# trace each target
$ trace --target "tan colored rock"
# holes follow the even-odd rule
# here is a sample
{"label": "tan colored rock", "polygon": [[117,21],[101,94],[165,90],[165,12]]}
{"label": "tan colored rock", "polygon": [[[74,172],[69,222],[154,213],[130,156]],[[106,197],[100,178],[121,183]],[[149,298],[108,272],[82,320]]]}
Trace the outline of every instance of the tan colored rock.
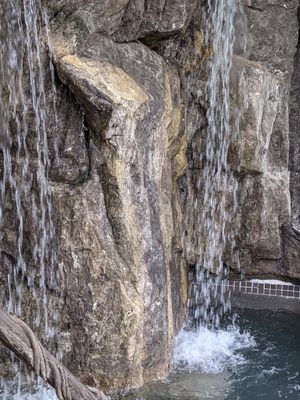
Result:
{"label": "tan colored rock", "polygon": [[[69,46],[60,39],[52,44],[57,49],[56,62],[59,77],[71,90],[83,108],[90,133],[89,153],[90,161],[89,179],[79,186],[71,187],[58,183],[54,186],[54,201],[56,215],[60,216],[60,231],[61,267],[64,271],[68,321],[71,335],[61,334],[65,341],[64,346],[70,351],[64,356],[74,372],[86,382],[109,388],[141,386],[143,382],[166,376],[169,369],[174,335],[184,320],[187,297],[186,271],[181,261],[180,265],[172,264],[174,246],[181,247],[180,238],[175,231],[180,215],[175,179],[185,168],[184,142],[177,140],[181,118],[179,104],[179,83],[176,71],[167,68],[162,59],[141,44],[119,45],[104,37],[98,35],[99,41],[91,40],[93,46],[73,54],[67,54]],[[174,281],[179,283],[179,293],[173,290]],[[107,45],[111,48],[110,54],[103,52]],[[139,70],[142,59],[145,70]],[[175,208],[178,216],[174,219]]]}

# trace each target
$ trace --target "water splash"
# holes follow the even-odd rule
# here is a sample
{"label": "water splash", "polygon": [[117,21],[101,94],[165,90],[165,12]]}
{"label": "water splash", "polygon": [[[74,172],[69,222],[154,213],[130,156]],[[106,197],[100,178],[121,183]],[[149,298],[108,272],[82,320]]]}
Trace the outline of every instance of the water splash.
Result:
{"label": "water splash", "polygon": [[[234,46],[245,48],[245,41],[236,36],[235,27],[235,21],[239,16],[239,21],[245,18],[240,0],[210,0],[208,9],[206,37],[207,45],[211,47],[210,73],[207,88],[207,123],[206,149],[201,156],[202,169],[197,180],[197,187],[200,194],[195,201],[195,208],[199,210],[197,226],[199,230],[196,234],[196,246],[199,252],[194,279],[198,285],[192,285],[190,300],[191,318],[206,325],[218,326],[222,315],[230,309],[230,299],[221,283],[222,279],[226,279],[227,269],[224,263],[225,254],[230,248],[231,257],[237,264],[238,256],[234,254],[235,244],[235,231],[233,222],[237,213],[237,193],[238,183],[229,160],[229,150],[235,147],[235,152],[238,153],[239,124],[241,112],[241,107],[231,105],[231,82],[230,78]],[[238,160],[238,154],[235,154],[235,164]],[[244,80],[241,73],[240,81]]]}
{"label": "water splash", "polygon": [[256,344],[252,336],[247,332],[242,332],[234,324],[223,330],[211,330],[201,325],[197,330],[182,330],[176,339],[174,355],[173,361],[175,369],[181,369],[190,371],[195,370],[205,373],[220,373],[231,367],[244,364],[246,361],[240,350],[254,347]]}

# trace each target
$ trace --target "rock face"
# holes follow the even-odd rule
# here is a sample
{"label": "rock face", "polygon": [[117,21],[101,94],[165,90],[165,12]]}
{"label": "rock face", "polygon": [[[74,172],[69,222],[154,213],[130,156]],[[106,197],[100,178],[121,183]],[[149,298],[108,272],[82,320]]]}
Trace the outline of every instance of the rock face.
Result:
{"label": "rock face", "polygon": [[300,218],[300,169],[299,164],[300,129],[299,109],[300,105],[300,74],[299,70],[300,64],[300,46],[298,41],[297,49],[294,60],[294,69],[291,82],[291,88],[289,106],[290,104],[290,116],[289,114],[290,129],[289,140],[290,138],[289,159],[290,181],[291,205],[291,224],[285,226],[283,231],[284,243],[284,272],[294,277],[299,278],[299,262]]}
{"label": "rock face", "polygon": [[[118,44],[107,37],[95,33],[89,37],[84,46],[77,46],[75,53],[70,51],[63,37],[56,37],[53,43],[58,74],[63,83],[67,85],[83,108],[88,131],[89,175],[84,183],[71,187],[57,181],[54,187],[54,201],[57,215],[61,215],[61,256],[66,279],[67,305],[71,328],[70,353],[74,365],[86,364],[83,378],[93,375],[101,387],[120,386],[137,386],[148,380],[165,375],[168,369],[174,334],[183,323],[187,296],[186,273],[181,260],[174,262],[174,256],[180,249],[180,235],[176,242],[176,233],[180,212],[176,178],[184,167],[185,159],[177,161],[177,155],[180,150],[179,132],[181,111],[180,106],[179,78],[176,72],[168,68],[158,55],[140,43]],[[85,332],[78,336],[78,330],[83,327]]]}
{"label": "rock face", "polygon": [[242,121],[242,143],[240,191],[241,224],[239,238],[240,266],[246,274],[273,275],[299,277],[299,268],[294,268],[300,259],[296,257],[291,265],[289,244],[292,239],[288,239],[290,228],[287,228],[295,218],[295,213],[291,209],[291,196],[296,190],[293,173],[290,183],[290,166],[289,160],[297,150],[297,144],[290,133],[289,112],[289,95],[295,55],[297,45],[299,24],[297,16],[299,1],[282,2],[244,1],[244,7],[248,21],[248,39],[247,54],[249,61],[244,62],[247,99],[247,105]]}
{"label": "rock face", "polygon": [[53,0],[47,0],[46,3],[51,15],[60,20],[64,19],[68,30],[74,24],[81,27],[90,33],[97,32],[111,36],[117,41],[124,42],[132,41],[143,38],[155,37],[162,39],[181,32],[188,24],[196,5],[196,0],[170,1],[172,0],[124,0],[96,2],[92,0],[82,1],[65,0],[61,1]]}
{"label": "rock face", "polygon": [[[185,27],[193,6],[192,2],[173,4],[142,4],[126,1],[115,5],[117,10],[112,10],[110,1],[100,6],[83,2],[82,7],[72,3],[56,10],[54,1],[49,5],[56,16],[51,22],[54,59],[59,79],[72,93],[77,103],[69,104],[71,129],[63,120],[64,116],[59,114],[63,132],[68,131],[65,140],[60,139],[58,165],[54,165],[51,175],[53,182],[53,200],[59,235],[61,264],[64,274],[65,305],[62,314],[66,316],[63,322],[60,336],[65,349],[64,360],[84,382],[106,388],[134,387],[167,374],[172,354],[173,339],[185,319],[188,290],[186,265],[182,256],[183,244],[182,211],[180,205],[180,191],[176,182],[186,169],[186,158],[182,124],[183,112],[178,70],[165,62],[162,57],[141,42],[118,43],[148,36],[151,41],[177,33]],[[136,19],[129,24],[128,16]]]}
{"label": "rock face", "polygon": [[[58,345],[63,351],[63,362],[86,383],[108,389],[140,386],[147,381],[166,376],[170,366],[174,336],[181,327],[186,315],[188,291],[188,269],[194,266],[197,253],[194,234],[197,229],[197,211],[194,206],[197,193],[196,182],[206,135],[206,104],[207,62],[211,49],[204,44],[203,33],[207,4],[206,0],[107,0],[103,1],[79,0],[48,0],[52,49],[56,73],[56,117],[49,116],[48,137],[51,161],[50,182],[52,190],[53,212],[59,246],[60,293],[50,293],[50,318],[55,319],[54,309],[60,311]],[[297,0],[243,1],[248,21],[248,42],[247,55],[241,51],[246,29],[242,18],[236,21],[237,37],[232,72],[245,70],[245,106],[241,122],[241,166],[236,171],[239,181],[239,229],[237,241],[241,266],[245,274],[276,275],[300,279],[299,256],[300,171],[297,163],[299,156],[299,49],[294,62],[298,37]],[[16,262],[16,244],[17,226],[11,227],[7,216],[2,256],[2,265]],[[25,296],[26,318],[32,322],[32,307],[29,298]],[[26,243],[26,255],[30,265],[33,245],[29,239]],[[50,103],[54,95],[47,75],[46,95]],[[7,274],[6,266],[0,274],[2,286]],[[32,228],[29,222],[24,228],[29,238]],[[228,265],[236,272],[238,267],[228,259]]]}

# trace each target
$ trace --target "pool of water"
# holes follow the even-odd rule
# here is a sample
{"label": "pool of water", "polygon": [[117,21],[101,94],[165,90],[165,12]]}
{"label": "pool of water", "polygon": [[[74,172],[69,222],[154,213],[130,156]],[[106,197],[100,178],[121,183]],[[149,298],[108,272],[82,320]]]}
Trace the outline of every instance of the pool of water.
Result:
{"label": "pool of water", "polygon": [[212,332],[202,328],[196,331],[182,331],[176,341],[173,371],[167,380],[146,385],[140,390],[124,394],[121,398],[129,400],[200,400],[204,399],[223,400],[290,399],[288,400],[300,399],[300,316],[282,312],[242,310],[237,312],[233,318],[224,322],[221,332]]}
{"label": "pool of water", "polygon": [[[116,399],[133,400],[247,400],[300,399],[300,316],[283,312],[241,310],[223,322],[222,330],[213,332],[202,327],[196,330],[182,330],[176,340],[174,355],[173,370],[168,379],[146,385],[142,388],[116,397]],[[52,400],[57,399],[53,390],[45,386],[39,381],[36,386],[26,390],[26,385],[16,393],[16,383],[12,384],[6,383],[0,390],[0,400]]]}

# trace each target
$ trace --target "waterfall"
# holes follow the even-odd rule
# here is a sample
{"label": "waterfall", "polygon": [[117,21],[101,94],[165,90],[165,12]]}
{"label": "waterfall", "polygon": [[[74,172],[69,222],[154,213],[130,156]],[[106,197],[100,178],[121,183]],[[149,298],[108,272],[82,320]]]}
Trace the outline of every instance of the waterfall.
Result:
{"label": "waterfall", "polygon": [[[40,38],[41,27],[48,33],[48,22],[39,0],[13,0],[0,2],[0,146],[1,150],[0,185],[0,231],[2,240],[1,251],[1,260],[4,267],[3,285],[8,289],[0,293],[0,301],[6,312],[24,316],[24,305],[30,304],[30,310],[26,310],[26,316],[31,318],[36,329],[42,329],[49,340],[54,334],[54,328],[49,322],[49,310],[50,304],[48,296],[49,289],[56,289],[57,275],[55,269],[57,262],[57,255],[55,243],[55,232],[52,211],[51,188],[49,182],[50,158],[47,127],[47,120],[50,114],[56,118],[54,73],[51,56]],[[46,74],[50,76],[50,92],[54,93],[52,101],[46,98]],[[23,297],[30,296],[30,302]]]}
{"label": "waterfall", "polygon": [[[237,214],[237,191],[238,183],[233,171],[237,166],[230,165],[229,158],[230,148],[236,147],[234,151],[238,153],[239,132],[239,123],[241,112],[241,105],[233,107],[231,103],[231,74],[233,54],[235,42],[245,50],[245,40],[240,41],[235,32],[236,19],[246,20],[240,0],[208,0],[208,14],[206,26],[206,42],[212,53],[209,68],[209,78],[207,86],[207,132],[205,153],[201,155],[202,170],[199,175],[197,185],[200,194],[195,201],[195,207],[199,212],[197,225],[199,229],[197,240],[199,255],[196,268],[196,274],[191,291],[190,307],[192,319],[207,325],[218,326],[222,315],[230,308],[229,296],[223,283],[227,273],[227,268],[225,264],[225,254],[230,253],[231,259],[235,258],[234,263],[238,262],[235,251],[235,232],[233,224]],[[240,85],[243,80],[242,73],[239,77]],[[238,161],[238,154],[234,156]]]}
{"label": "waterfall", "polygon": [[[40,326],[43,317],[46,332],[48,328],[47,293],[46,286],[54,282],[54,267],[56,260],[55,246],[53,246],[55,235],[52,212],[51,190],[48,179],[50,163],[47,134],[47,108],[45,90],[45,75],[42,44],[39,38],[39,31],[43,16],[39,1],[30,0],[22,1],[15,0],[10,2],[5,2],[0,5],[1,30],[0,35],[1,52],[0,67],[0,88],[2,95],[0,106],[1,151],[2,164],[0,218],[1,229],[7,230],[8,206],[16,212],[18,222],[17,243],[17,253],[15,263],[8,257],[11,265],[8,277],[9,296],[6,306],[7,311],[21,316],[23,287],[26,283],[35,298],[36,287],[40,287],[42,294],[42,307],[37,301],[36,327]],[[33,251],[32,257],[25,256],[25,240],[29,241]],[[38,269],[33,268],[29,263],[34,264]],[[30,233],[31,237],[25,237]],[[27,213],[30,208],[31,214]]]}
{"label": "waterfall", "polygon": [[[51,57],[40,38],[41,28],[46,38],[49,31],[47,17],[38,0],[13,0],[0,2],[0,87],[1,91],[0,110],[0,140],[1,152],[0,181],[0,235],[6,239],[1,242],[11,244],[0,251],[6,275],[0,278],[6,280],[7,293],[1,293],[1,302],[6,311],[24,317],[30,313],[36,329],[43,330],[47,337],[54,335],[49,318],[49,289],[57,290],[57,260],[51,189],[49,182],[52,152],[58,153],[56,143],[48,144],[48,114],[52,114],[57,125],[55,80]],[[192,288],[191,303],[193,318],[208,325],[218,326],[221,315],[229,306],[226,294],[222,288],[219,293],[219,284],[226,275],[224,267],[225,254],[228,248],[234,249],[234,231],[231,226],[237,210],[237,182],[232,167],[228,161],[230,148],[237,141],[239,128],[239,112],[233,112],[230,100],[230,76],[235,38],[234,20],[237,14],[243,12],[239,0],[208,0],[207,45],[211,48],[210,75],[207,87],[207,122],[206,149],[201,159],[202,168],[197,184],[201,197],[196,200],[195,206],[199,211],[199,236],[198,247],[200,256],[197,261],[196,281]],[[46,74],[48,78],[47,84],[51,86],[52,99],[48,101],[48,88],[46,84]],[[29,303],[34,305],[30,311],[26,310]]]}

